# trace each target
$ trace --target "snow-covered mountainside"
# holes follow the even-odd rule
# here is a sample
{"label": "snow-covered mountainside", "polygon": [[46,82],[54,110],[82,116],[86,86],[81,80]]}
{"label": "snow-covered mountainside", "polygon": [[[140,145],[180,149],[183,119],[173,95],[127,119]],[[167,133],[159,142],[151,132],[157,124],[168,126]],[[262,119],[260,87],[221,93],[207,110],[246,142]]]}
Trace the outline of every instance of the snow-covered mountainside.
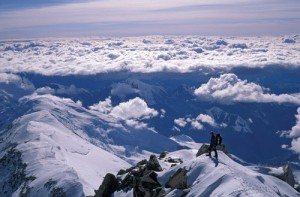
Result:
{"label": "snow-covered mountainside", "polygon": [[[221,151],[218,155],[219,155],[218,159],[204,155],[194,158],[172,168],[159,173],[158,179],[162,185],[165,185],[172,175],[181,168],[187,170],[187,188],[189,188],[188,196],[241,196],[269,196],[267,197],[276,196],[299,196],[300,194],[294,190],[291,186],[275,177],[258,173],[250,169],[235,162]],[[167,196],[179,196],[182,194],[182,190],[176,189],[167,193]]]}
{"label": "snow-covered mountainside", "polygon": [[[222,151],[218,151],[218,158],[213,157],[209,157],[204,154],[196,157],[197,148],[188,150],[181,150],[169,153],[161,154],[158,158],[151,156],[148,161],[140,161],[135,167],[128,170],[119,171],[116,177],[120,184],[114,188],[113,182],[111,177],[111,182],[103,182],[99,190],[100,197],[105,192],[112,191],[113,196],[124,197],[129,196],[150,194],[152,196],[191,196],[247,196],[284,196],[295,197],[300,195],[295,189],[285,182],[267,173],[263,173],[253,170],[254,167],[244,166],[236,162]],[[284,173],[279,169],[273,169],[278,174]],[[186,141],[182,143],[191,143],[191,141]]]}
{"label": "snow-covered mountainside", "polygon": [[[299,35],[289,36],[294,42],[286,43],[283,37],[236,38],[199,37],[195,36],[130,38],[118,39],[81,39],[22,41],[0,41],[0,196],[22,195],[37,196],[57,195],[62,196],[82,196],[93,195],[107,173],[116,173],[120,169],[125,169],[150,156],[165,151],[174,156],[178,154],[187,161],[180,165],[188,167],[195,166],[189,173],[194,177],[190,196],[202,188],[198,184],[196,175],[198,171],[205,172],[202,177],[209,183],[203,192],[222,192],[231,196],[241,191],[241,196],[248,189],[267,195],[277,193],[276,186],[282,194],[292,195],[284,185],[274,179],[252,171],[230,160],[224,155],[220,155],[218,167],[209,166],[214,161],[204,157],[195,158],[195,152],[201,144],[209,142],[209,131],[221,133],[230,153],[243,164],[274,166],[290,165],[294,171],[295,179],[300,182],[299,142],[300,102]],[[159,175],[162,179],[174,169],[165,168],[164,172]],[[211,180],[208,176],[207,171],[215,171],[217,177]],[[228,186],[229,181],[238,183]],[[218,174],[217,168],[224,169]],[[261,188],[267,188],[264,194]],[[245,190],[239,190],[244,185]]]}

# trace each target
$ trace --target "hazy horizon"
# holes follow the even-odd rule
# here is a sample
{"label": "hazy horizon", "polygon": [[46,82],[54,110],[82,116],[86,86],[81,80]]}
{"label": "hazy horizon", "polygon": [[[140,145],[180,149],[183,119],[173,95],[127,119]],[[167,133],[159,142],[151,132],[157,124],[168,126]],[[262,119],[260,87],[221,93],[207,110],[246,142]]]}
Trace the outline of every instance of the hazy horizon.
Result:
{"label": "hazy horizon", "polygon": [[87,1],[77,0],[73,1],[69,0],[56,0],[51,2],[43,0],[39,1],[34,0],[23,2],[18,0],[16,1],[3,0],[0,4],[0,39],[38,38],[51,37],[85,37],[89,36],[122,37],[154,35],[189,35],[212,36],[273,36],[297,34],[300,32],[300,2],[295,0],[289,0],[285,1],[279,0],[232,0],[228,1],[214,0],[209,2],[192,0],[182,1],[181,0],[153,1],[146,0],[140,1],[135,0],[131,1],[104,0],[99,1],[91,0]]}

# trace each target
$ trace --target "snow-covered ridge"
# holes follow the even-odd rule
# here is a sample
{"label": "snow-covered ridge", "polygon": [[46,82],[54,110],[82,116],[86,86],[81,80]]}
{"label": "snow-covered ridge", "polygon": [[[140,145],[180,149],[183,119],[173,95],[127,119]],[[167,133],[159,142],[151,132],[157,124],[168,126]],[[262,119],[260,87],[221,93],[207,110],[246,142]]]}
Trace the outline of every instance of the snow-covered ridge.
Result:
{"label": "snow-covered ridge", "polygon": [[[136,129],[132,127],[116,117],[103,114],[82,107],[80,103],[74,102],[70,99],[61,98],[47,94],[43,95],[33,94],[22,98],[19,102],[29,110],[24,112],[22,116],[13,121],[12,125],[8,128],[0,133],[0,141],[1,159],[13,146],[12,150],[21,155],[21,165],[26,164],[25,175],[33,178],[29,181],[23,182],[16,188],[7,186],[7,190],[0,190],[0,194],[17,195],[24,191],[23,187],[25,187],[25,193],[29,193],[33,196],[46,196],[57,190],[61,190],[68,196],[80,196],[93,195],[94,190],[102,180],[105,174],[109,172],[117,172],[118,169],[131,166],[128,162],[133,161],[141,155],[146,155],[159,150],[163,147],[163,149],[176,150],[179,146],[177,143],[146,128],[140,128]],[[0,184],[4,184],[8,181],[4,178],[0,180]],[[157,146],[153,147],[151,143],[155,141]],[[13,173],[6,170],[0,173]],[[136,99],[139,105],[142,100]],[[138,117],[132,118],[140,118],[138,113]]]}
{"label": "snow-covered ridge", "polygon": [[[204,154],[196,157],[193,150],[181,150],[171,153],[162,153],[158,158],[154,155],[150,156],[148,161],[144,160],[139,162],[135,167],[126,170],[121,169],[116,177],[121,184],[113,185],[114,175],[110,174],[111,183],[104,180],[96,193],[96,197],[100,196],[105,193],[108,194],[112,193],[116,196],[120,197],[127,196],[133,196],[138,194],[143,195],[175,197],[184,196],[192,197],[201,196],[222,196],[226,197],[245,196],[271,197],[278,196],[284,196],[295,197],[300,195],[294,188],[287,183],[267,173],[261,173],[251,169],[236,162],[227,155],[221,151],[218,151],[219,158],[209,157]],[[275,173],[284,173],[280,171]]]}
{"label": "snow-covered ridge", "polygon": [[284,37],[222,37],[174,36],[157,36],[139,37],[117,38],[113,39],[105,38],[88,38],[76,39],[52,40],[0,41],[0,72],[32,72],[47,75],[64,75],[79,74],[83,75],[118,71],[127,71],[147,73],[154,72],[163,72],[165,71],[176,72],[210,71],[216,69],[229,69],[237,67],[262,67],[274,65],[281,65],[287,67],[299,67],[300,63],[299,55],[300,43],[299,35]]}

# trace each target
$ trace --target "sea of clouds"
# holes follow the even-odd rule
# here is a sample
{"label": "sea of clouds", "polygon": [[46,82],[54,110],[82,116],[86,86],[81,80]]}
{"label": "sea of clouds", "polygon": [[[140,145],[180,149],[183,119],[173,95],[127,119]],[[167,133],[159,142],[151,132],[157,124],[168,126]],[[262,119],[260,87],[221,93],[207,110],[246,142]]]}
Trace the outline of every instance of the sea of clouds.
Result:
{"label": "sea of clouds", "polygon": [[282,66],[291,68],[300,66],[300,35],[292,35],[294,36],[270,37],[210,37],[188,36],[159,36],[112,38],[79,38],[57,39],[0,41],[0,72],[32,72],[47,75],[65,75],[78,74],[85,75],[118,71],[140,72],[145,73],[169,71],[170,72],[176,72],[211,71],[221,69],[229,70],[236,67],[251,67]]}

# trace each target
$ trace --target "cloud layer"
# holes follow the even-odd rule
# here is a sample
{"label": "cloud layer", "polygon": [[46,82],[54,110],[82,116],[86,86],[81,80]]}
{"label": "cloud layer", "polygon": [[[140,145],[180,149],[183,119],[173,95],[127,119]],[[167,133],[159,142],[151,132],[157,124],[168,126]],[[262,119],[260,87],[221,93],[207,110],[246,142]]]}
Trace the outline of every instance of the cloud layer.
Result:
{"label": "cloud layer", "polygon": [[281,94],[277,95],[268,93],[268,89],[264,88],[257,84],[243,80],[239,79],[235,74],[230,73],[228,74],[224,74],[217,78],[211,78],[207,83],[202,85],[193,92],[200,99],[207,100],[211,100],[223,103],[231,104],[237,102],[244,102],[249,103],[253,102],[260,103],[290,103],[300,105],[300,94],[295,94],[291,95],[287,94]]}
{"label": "cloud layer", "polygon": [[297,34],[296,36],[287,37],[295,42],[287,42],[286,37],[244,37],[240,38],[224,37],[173,36],[154,36],[142,37],[120,38],[111,39],[105,38],[89,38],[73,39],[24,41],[4,41],[0,42],[0,72],[28,72],[39,73],[45,75],[70,75],[77,74],[84,75],[117,71],[126,71],[147,73],[152,72],[192,72],[197,71],[208,72],[221,69],[225,70],[229,70],[236,67],[245,67],[258,68],[274,65],[278,65],[290,68],[300,68],[300,62],[299,52],[300,48],[300,38]]}

